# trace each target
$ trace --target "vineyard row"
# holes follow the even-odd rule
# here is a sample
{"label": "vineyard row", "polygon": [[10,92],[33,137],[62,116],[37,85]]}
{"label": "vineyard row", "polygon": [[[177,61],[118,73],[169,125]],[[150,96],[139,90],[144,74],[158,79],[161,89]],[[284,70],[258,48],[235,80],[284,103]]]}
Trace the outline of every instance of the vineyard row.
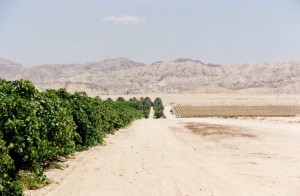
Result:
{"label": "vineyard row", "polygon": [[257,116],[272,117],[274,116],[283,117],[295,116],[300,115],[300,106],[202,106],[182,105],[173,105],[172,109],[176,117],[180,118],[203,117],[253,117]]}
{"label": "vineyard row", "polygon": [[[144,116],[143,112],[137,109],[140,102],[136,101],[129,104],[128,102],[102,101],[101,99],[88,97],[85,93],[81,92],[71,94],[62,89],[58,90],[48,90],[44,92],[39,92],[31,82],[22,80],[18,81],[10,81],[0,80],[0,195],[22,195],[24,187],[31,188],[36,188],[48,184],[43,172],[44,168],[52,162],[60,157],[67,157],[76,151],[83,150],[95,145],[102,144],[106,133],[113,133],[119,129],[128,126],[131,122]],[[25,177],[21,175],[25,170],[28,173]]]}

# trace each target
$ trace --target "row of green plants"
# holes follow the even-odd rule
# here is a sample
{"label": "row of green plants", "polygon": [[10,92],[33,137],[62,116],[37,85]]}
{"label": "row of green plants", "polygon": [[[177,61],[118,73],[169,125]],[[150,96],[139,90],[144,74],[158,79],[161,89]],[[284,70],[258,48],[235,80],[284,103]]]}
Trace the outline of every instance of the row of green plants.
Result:
{"label": "row of green plants", "polygon": [[[143,97],[139,99],[135,98],[136,97],[130,98],[127,102],[123,97],[119,97],[116,99],[117,103],[124,104],[128,106],[132,107],[143,112],[145,118],[148,118],[149,116],[150,110],[152,106],[154,110],[154,117],[156,118],[160,118],[164,117],[164,108],[162,100],[158,96],[153,103],[149,97],[143,98]],[[113,100],[110,98],[108,98],[108,100]]]}
{"label": "row of green plants", "polygon": [[[152,106],[153,106],[153,103],[149,97],[142,97],[138,99],[134,97],[129,99],[127,102],[123,97],[118,97],[116,100],[117,103],[129,106],[141,111],[143,114],[145,118],[149,118],[150,111]],[[108,98],[108,100],[113,100],[109,98]]]}
{"label": "row of green plants", "polygon": [[[130,104],[125,102],[121,104],[114,101],[103,101],[98,98],[92,98],[81,92],[72,94],[63,89],[39,92],[31,82],[23,80],[15,81],[10,81],[0,80],[0,195],[22,195],[24,187],[31,188],[36,188],[48,183],[43,173],[44,169],[52,162],[56,160],[60,157],[68,157],[73,153],[103,143],[105,134],[113,133],[119,129],[127,126],[133,121],[142,117],[144,114]],[[25,171],[31,174],[26,177],[34,180],[22,181],[22,176],[19,175]]]}

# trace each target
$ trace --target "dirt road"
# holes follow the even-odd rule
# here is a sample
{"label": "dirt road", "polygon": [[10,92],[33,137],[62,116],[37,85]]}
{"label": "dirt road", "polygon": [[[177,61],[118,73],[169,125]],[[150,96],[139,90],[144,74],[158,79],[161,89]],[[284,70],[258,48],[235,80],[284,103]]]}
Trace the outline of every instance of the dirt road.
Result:
{"label": "dirt road", "polygon": [[[275,122],[252,120],[200,119],[179,119],[171,118],[162,120],[152,119],[145,119],[134,122],[132,126],[127,129],[121,130],[114,135],[107,138],[107,145],[97,147],[85,152],[78,153],[74,159],[68,161],[69,167],[64,170],[49,171],[46,175],[54,181],[50,186],[36,191],[29,191],[25,194],[34,195],[79,195],[85,196],[89,195],[118,196],[138,196],[159,195],[165,196],[221,195],[300,195],[300,123]],[[207,131],[208,127],[213,132],[202,132]]]}

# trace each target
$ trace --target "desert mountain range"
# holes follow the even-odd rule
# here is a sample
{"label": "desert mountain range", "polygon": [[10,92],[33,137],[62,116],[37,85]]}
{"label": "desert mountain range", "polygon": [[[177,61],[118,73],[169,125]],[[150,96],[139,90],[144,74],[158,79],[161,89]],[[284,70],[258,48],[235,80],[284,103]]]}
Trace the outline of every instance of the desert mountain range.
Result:
{"label": "desert mountain range", "polygon": [[0,77],[9,80],[26,79],[31,81],[36,85],[38,89],[43,90],[50,88],[65,88],[69,91],[85,91],[91,95],[124,94],[159,93],[300,93],[300,62],[295,61],[272,63],[238,64],[229,65],[207,64],[201,61],[183,58],[178,59],[174,61],[158,61],[149,65],[143,63],[139,63],[126,58],[121,58],[109,59],[98,62],[92,62],[84,64],[60,64],[42,65],[31,67],[26,67],[14,62],[0,58]]}

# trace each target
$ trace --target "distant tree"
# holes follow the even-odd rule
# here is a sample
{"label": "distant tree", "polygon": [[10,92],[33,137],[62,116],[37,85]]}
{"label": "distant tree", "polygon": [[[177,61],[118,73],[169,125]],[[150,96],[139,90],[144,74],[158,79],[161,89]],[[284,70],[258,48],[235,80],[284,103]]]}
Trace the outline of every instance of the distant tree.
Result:
{"label": "distant tree", "polygon": [[154,101],[153,106],[154,110],[164,110],[164,108],[161,98],[157,97]]}
{"label": "distant tree", "polygon": [[143,104],[140,100],[139,102],[138,109],[143,111],[144,109]]}
{"label": "distant tree", "polygon": [[94,97],[99,100],[100,100],[102,99],[98,96]]}
{"label": "distant tree", "polygon": [[156,110],[154,114],[155,119],[156,118],[160,118],[164,116],[163,110]]}
{"label": "distant tree", "polygon": [[157,97],[154,101],[153,103],[153,107],[155,111],[154,116],[156,117],[154,118],[159,118],[164,117],[164,108],[161,98]]}
{"label": "distant tree", "polygon": [[147,97],[143,99],[142,102],[143,105],[145,109],[150,109],[153,104],[150,98],[148,97]]}
{"label": "distant tree", "polygon": [[126,100],[122,97],[118,97],[116,101],[124,101]]}
{"label": "distant tree", "polygon": [[114,101],[110,98],[107,98],[106,101]]}
{"label": "distant tree", "polygon": [[134,98],[130,98],[129,101],[137,101],[136,97],[132,97]]}

